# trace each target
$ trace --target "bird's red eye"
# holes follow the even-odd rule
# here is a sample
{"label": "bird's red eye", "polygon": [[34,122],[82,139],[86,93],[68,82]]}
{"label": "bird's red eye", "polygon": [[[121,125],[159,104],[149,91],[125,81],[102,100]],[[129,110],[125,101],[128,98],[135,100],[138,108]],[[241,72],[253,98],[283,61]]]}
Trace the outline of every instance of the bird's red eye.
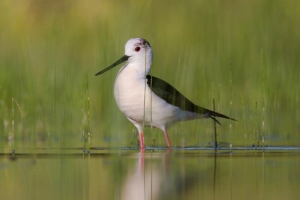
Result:
{"label": "bird's red eye", "polygon": [[140,50],[140,47],[136,47],[135,50],[137,52],[141,51]]}

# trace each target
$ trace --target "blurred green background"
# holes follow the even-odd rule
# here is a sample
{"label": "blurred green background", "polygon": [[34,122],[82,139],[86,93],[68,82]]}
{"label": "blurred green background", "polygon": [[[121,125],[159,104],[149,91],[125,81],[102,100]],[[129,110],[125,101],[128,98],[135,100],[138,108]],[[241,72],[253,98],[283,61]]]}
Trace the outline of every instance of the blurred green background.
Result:
{"label": "blurred green background", "polygon": [[[151,74],[167,81],[196,104],[212,109],[215,98],[217,111],[237,119],[239,123],[220,119],[222,126],[218,127],[219,142],[231,143],[235,146],[262,145],[263,139],[266,145],[300,145],[300,112],[299,108],[300,96],[299,66],[300,62],[300,2],[295,0],[281,1],[277,0],[231,1],[153,1],[43,0],[25,0],[21,1],[2,0],[0,4],[0,146],[3,152],[13,148],[18,149],[83,147],[88,140],[92,147],[137,146],[137,134],[135,128],[118,109],[113,97],[113,83],[118,70],[114,69],[98,77],[93,74],[110,65],[124,54],[124,46],[127,40],[134,37],[143,37],[149,41],[154,51],[154,61]],[[211,120],[198,120],[179,123],[170,129],[169,134],[173,145],[206,145],[213,140],[213,126]],[[156,145],[166,145],[161,130],[147,129],[145,135],[146,145],[151,145],[151,139],[155,139]]]}

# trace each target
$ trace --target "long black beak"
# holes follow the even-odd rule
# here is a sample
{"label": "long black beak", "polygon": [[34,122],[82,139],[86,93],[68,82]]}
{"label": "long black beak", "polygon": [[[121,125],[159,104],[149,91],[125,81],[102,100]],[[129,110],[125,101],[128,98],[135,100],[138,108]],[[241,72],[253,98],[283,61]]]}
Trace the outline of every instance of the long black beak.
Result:
{"label": "long black beak", "polygon": [[97,76],[102,74],[118,65],[126,61],[127,61],[130,56],[124,55],[124,56],[110,66],[99,72],[94,75]]}

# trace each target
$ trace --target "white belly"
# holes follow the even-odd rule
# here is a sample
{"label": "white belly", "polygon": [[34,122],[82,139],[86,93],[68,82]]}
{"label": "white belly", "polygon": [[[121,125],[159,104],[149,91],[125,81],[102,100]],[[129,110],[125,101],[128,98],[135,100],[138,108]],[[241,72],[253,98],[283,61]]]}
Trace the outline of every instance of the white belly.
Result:
{"label": "white belly", "polygon": [[179,108],[169,104],[152,92],[145,81],[145,79],[138,79],[135,74],[125,69],[119,73],[116,79],[114,87],[114,94],[116,102],[121,111],[125,114],[127,118],[139,125],[152,126],[163,129],[175,122],[180,120],[181,114],[182,112]]}

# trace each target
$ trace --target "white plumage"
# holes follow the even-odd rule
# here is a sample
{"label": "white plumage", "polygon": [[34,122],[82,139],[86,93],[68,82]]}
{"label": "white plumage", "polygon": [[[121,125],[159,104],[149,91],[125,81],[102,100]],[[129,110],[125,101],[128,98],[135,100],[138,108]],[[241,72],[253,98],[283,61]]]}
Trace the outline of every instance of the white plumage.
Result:
{"label": "white plumage", "polygon": [[140,140],[140,147],[144,149],[144,141],[143,130],[144,126],[152,126],[161,129],[164,133],[168,147],[172,147],[167,132],[167,128],[174,123],[179,121],[196,119],[198,118],[209,117],[218,122],[215,118],[215,116],[235,120],[226,116],[201,107],[194,104],[185,97],[169,84],[155,77],[149,75],[153,56],[151,46],[145,39],[139,38],[134,38],[127,41],[125,48],[125,56],[124,56],[112,65],[96,74],[99,75],[127,60],[126,64],[120,69],[116,78],[114,86],[114,96],[117,104],[120,109],[126,116],[136,127],[138,129]]}

